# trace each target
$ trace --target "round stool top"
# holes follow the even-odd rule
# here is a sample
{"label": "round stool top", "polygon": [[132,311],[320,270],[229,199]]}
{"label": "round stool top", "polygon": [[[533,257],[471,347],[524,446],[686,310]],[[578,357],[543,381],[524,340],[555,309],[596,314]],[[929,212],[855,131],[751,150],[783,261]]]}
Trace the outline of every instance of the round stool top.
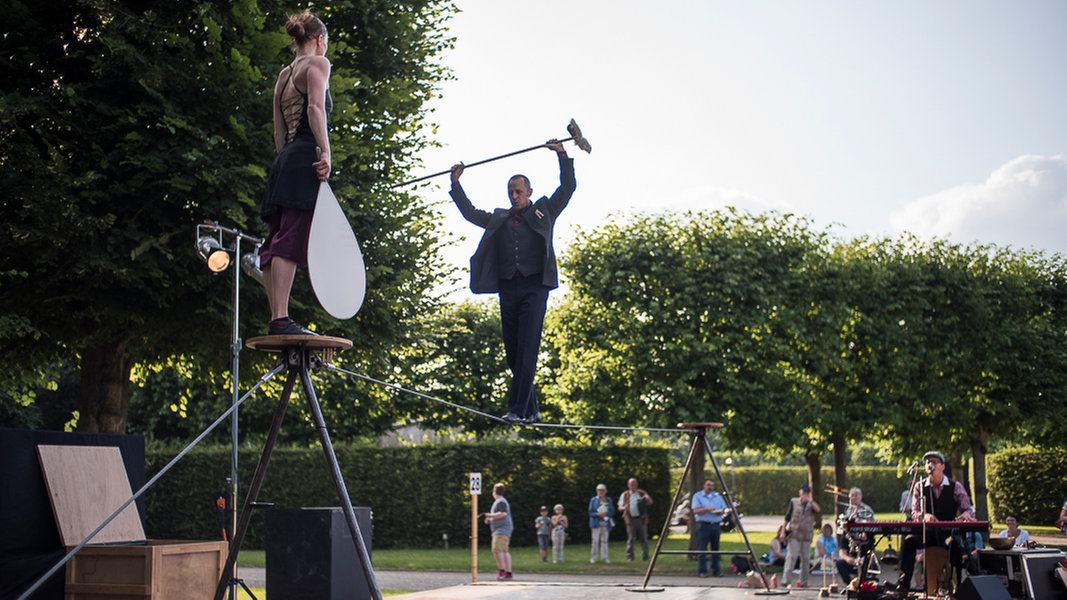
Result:
{"label": "round stool top", "polygon": [[303,347],[313,349],[348,349],[352,347],[352,341],[344,338],[327,336],[307,335],[268,335],[251,338],[246,342],[246,347],[256,350],[269,351],[278,351],[293,347]]}

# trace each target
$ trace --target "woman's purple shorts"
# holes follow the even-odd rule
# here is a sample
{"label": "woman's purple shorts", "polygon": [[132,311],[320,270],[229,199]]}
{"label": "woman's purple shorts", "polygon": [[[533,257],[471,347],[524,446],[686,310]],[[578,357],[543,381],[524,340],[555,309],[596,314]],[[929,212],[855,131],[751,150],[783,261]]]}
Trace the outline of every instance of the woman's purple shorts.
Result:
{"label": "woman's purple shorts", "polygon": [[291,260],[301,267],[307,267],[307,252],[310,229],[313,215],[313,211],[282,208],[268,217],[268,235],[260,250],[260,260],[261,268],[270,264],[271,259],[275,256]]}

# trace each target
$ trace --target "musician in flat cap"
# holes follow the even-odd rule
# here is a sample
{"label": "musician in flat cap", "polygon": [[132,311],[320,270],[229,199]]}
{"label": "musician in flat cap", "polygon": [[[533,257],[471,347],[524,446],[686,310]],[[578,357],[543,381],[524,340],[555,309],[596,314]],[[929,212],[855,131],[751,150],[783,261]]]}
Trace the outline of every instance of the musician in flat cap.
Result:
{"label": "musician in flat cap", "polygon": [[[945,458],[939,451],[929,451],[922,457],[928,476],[915,484],[911,491],[911,520],[923,522],[948,521],[975,521],[975,513],[968,494],[962,483],[945,476]],[[900,557],[900,576],[896,587],[899,597],[906,597],[910,589],[910,583],[914,571],[916,550],[924,544],[923,531],[904,536]],[[956,584],[959,585],[964,555],[962,543],[959,535],[951,535],[947,541],[951,564],[955,566]],[[948,532],[942,529],[927,529],[925,537],[925,547],[945,546]]]}

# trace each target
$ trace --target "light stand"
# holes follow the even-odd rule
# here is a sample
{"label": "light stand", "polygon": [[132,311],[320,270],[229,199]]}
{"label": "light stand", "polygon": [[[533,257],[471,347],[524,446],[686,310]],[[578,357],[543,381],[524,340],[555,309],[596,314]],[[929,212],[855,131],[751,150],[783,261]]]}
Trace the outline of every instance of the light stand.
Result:
{"label": "light stand", "polygon": [[[240,299],[240,273],[243,266],[254,279],[258,272],[258,248],[265,240],[242,233],[238,230],[220,226],[217,222],[212,221],[197,225],[197,247],[198,253],[212,271],[218,274],[236,261],[230,260],[222,261],[218,256],[218,252],[226,252],[229,260],[231,252],[240,264],[233,269],[230,359],[232,400],[230,405],[234,407],[231,417],[231,475],[229,479],[229,494],[231,499],[230,514],[230,532],[236,531],[237,523],[239,423],[237,405],[240,397],[239,389],[240,355],[242,344],[239,331]],[[240,584],[251,597],[256,598],[237,576],[237,568],[235,562],[230,577],[229,599],[236,600],[236,588]],[[247,257],[241,257],[241,241],[246,241],[255,244],[255,253]],[[230,247],[225,247],[223,243],[224,236],[229,236],[233,239]],[[201,235],[205,232],[218,233],[218,243],[214,237]]]}

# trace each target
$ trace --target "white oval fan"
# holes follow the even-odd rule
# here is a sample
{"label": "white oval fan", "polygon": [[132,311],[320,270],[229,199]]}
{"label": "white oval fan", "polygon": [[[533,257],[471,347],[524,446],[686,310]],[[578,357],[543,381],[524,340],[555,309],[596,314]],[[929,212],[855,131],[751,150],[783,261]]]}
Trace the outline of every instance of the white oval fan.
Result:
{"label": "white oval fan", "polygon": [[351,318],[358,312],[364,300],[366,288],[366,276],[364,260],[356,237],[328,182],[321,182],[308,240],[308,272],[313,289],[321,305],[330,315],[342,320]]}

